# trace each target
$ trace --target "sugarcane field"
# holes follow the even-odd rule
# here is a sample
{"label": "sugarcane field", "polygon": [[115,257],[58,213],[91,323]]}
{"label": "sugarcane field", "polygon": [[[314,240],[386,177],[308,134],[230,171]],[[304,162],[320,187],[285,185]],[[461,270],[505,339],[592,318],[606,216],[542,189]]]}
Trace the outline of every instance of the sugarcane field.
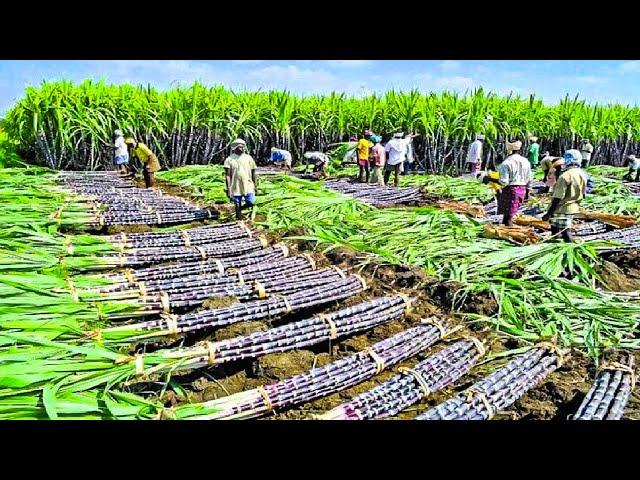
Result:
{"label": "sugarcane field", "polygon": [[640,107],[565,96],[555,104],[532,95],[497,95],[478,86],[466,92],[399,90],[353,95],[344,93],[298,94],[279,89],[244,91],[198,82],[168,88],[93,80],[49,80],[23,89],[0,119],[0,294],[0,420],[206,420],[239,419],[290,420],[640,420],[640,398],[636,383],[640,343]]}

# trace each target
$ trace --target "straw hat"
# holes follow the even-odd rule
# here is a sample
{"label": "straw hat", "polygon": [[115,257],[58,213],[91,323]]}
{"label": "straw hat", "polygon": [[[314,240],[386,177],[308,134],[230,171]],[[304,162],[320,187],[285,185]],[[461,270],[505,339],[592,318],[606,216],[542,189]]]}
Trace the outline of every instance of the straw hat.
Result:
{"label": "straw hat", "polygon": [[271,150],[271,152],[276,152],[278,149],[276,147],[272,147]]}
{"label": "straw hat", "polygon": [[128,137],[130,138],[125,139],[125,143],[129,145],[134,145],[136,142],[134,138]]}

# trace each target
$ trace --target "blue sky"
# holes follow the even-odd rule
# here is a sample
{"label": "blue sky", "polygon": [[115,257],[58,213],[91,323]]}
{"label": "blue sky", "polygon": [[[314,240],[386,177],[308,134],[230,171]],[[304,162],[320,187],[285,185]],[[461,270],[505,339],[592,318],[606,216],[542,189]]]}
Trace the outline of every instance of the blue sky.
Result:
{"label": "blue sky", "polygon": [[323,93],[341,91],[354,95],[385,91],[391,89],[408,90],[415,88],[423,92],[449,90],[461,92],[481,86],[496,93],[506,95],[511,91],[521,95],[535,94],[546,102],[555,103],[567,93],[579,96],[591,103],[607,103],[640,104],[640,61],[542,61],[494,61],[466,60],[444,61],[302,60],[240,60],[236,61],[158,60],[143,61],[127,60],[97,61],[93,60],[52,61],[0,61],[0,116],[22,95],[26,85],[38,85],[44,80],[64,79],[79,82],[87,78],[104,79],[110,83],[149,83],[160,89],[165,89],[176,83],[191,83],[196,79],[208,84],[221,84],[234,89],[286,89],[295,93]]}

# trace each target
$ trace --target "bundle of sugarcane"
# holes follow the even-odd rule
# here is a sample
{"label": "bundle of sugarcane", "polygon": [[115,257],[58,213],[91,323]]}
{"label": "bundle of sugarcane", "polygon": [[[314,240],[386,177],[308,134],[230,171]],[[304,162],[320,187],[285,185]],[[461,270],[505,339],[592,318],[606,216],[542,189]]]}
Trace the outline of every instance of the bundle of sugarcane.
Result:
{"label": "bundle of sugarcane", "polygon": [[635,375],[633,367],[633,357],[629,355],[624,363],[614,362],[606,362],[602,365],[593,385],[575,414],[571,419],[575,420],[618,420],[622,417],[624,409],[635,386]]}
{"label": "bundle of sugarcane", "polygon": [[354,197],[363,202],[371,205],[380,206],[404,203],[416,201],[423,199],[419,189],[415,188],[402,188],[387,186],[381,186],[373,184],[352,183],[344,180],[331,180],[324,183],[326,188],[340,193]]}
{"label": "bundle of sugarcane", "polygon": [[147,315],[162,313],[170,313],[180,309],[197,307],[209,299],[217,297],[228,297],[243,301],[256,300],[272,295],[287,295],[319,287],[331,288],[338,280],[346,278],[345,274],[336,267],[304,272],[298,272],[292,277],[289,272],[279,272],[272,275],[267,272],[254,281],[246,284],[241,277],[229,275],[222,278],[217,278],[208,285],[204,280],[199,284],[186,284],[180,281],[171,282],[167,284],[163,283],[149,287],[140,285],[140,289],[109,292],[103,296],[105,301],[118,301],[139,298],[138,303],[140,309]]}
{"label": "bundle of sugarcane", "polygon": [[486,352],[482,343],[474,338],[458,342],[429,357],[411,368],[400,369],[402,373],[368,391],[361,394],[349,401],[317,417],[322,420],[358,420],[391,417],[412,405],[453,383],[468,372]]}
{"label": "bundle of sugarcane", "polygon": [[109,283],[94,290],[98,293],[109,294],[131,290],[139,293],[169,291],[173,289],[193,288],[216,285],[240,285],[256,281],[263,282],[273,279],[281,278],[286,276],[290,278],[299,273],[304,274],[315,268],[315,264],[310,257],[301,255],[254,266],[245,267],[226,272],[221,272],[217,269],[210,273],[203,273],[198,271],[187,274],[183,271],[168,278],[150,278],[146,281],[142,280],[136,280],[132,275],[128,280],[118,283]]}
{"label": "bundle of sugarcane", "polygon": [[160,213],[159,211],[153,214],[146,213],[142,214],[113,215],[96,213],[89,224],[92,228],[101,228],[105,226],[124,225],[173,225],[193,222],[216,218],[218,214],[208,209],[203,209],[192,211],[185,211],[181,213]]}
{"label": "bundle of sugarcane", "polygon": [[173,263],[168,265],[163,264],[135,270],[128,269],[121,273],[108,274],[103,277],[114,284],[143,282],[155,280],[168,279],[201,274],[223,273],[232,269],[242,269],[243,275],[252,269],[259,270],[261,266],[288,258],[289,250],[284,244],[278,244],[271,247],[261,249],[235,257],[221,259],[217,258],[210,258],[206,260]]}
{"label": "bundle of sugarcane", "polygon": [[[376,343],[365,350],[323,366],[283,380],[279,382],[204,403],[201,408],[219,410],[213,414],[191,417],[195,419],[244,419],[264,416],[275,410],[284,410],[346,389],[370,379],[381,372],[386,368],[405,361],[425,350],[444,337],[452,332],[452,327],[432,321],[409,329]],[[180,408],[197,410],[198,406],[185,406]]]}
{"label": "bundle of sugarcane", "polygon": [[597,220],[595,221],[584,222],[573,227],[572,231],[575,236],[585,237],[593,235],[607,232],[607,225]]}
{"label": "bundle of sugarcane", "polygon": [[211,244],[206,244],[187,247],[170,247],[166,248],[154,247],[127,250],[115,255],[102,256],[97,259],[96,268],[112,267],[141,266],[173,261],[189,261],[237,257],[243,254],[262,249],[267,246],[267,240],[261,237],[235,240]]}
{"label": "bundle of sugarcane", "polygon": [[627,228],[638,225],[635,217],[628,215],[620,215],[595,211],[583,211],[576,215],[576,218],[583,218],[589,220],[598,220],[608,225],[618,228]]}
{"label": "bundle of sugarcane", "polygon": [[633,247],[640,247],[640,227],[631,227],[629,228],[624,228],[596,234],[586,235],[580,238],[585,241],[602,240],[619,242],[622,244]]}
{"label": "bundle of sugarcane", "polygon": [[529,390],[533,388],[551,373],[561,366],[563,352],[559,351],[554,345],[542,343],[510,361],[504,366],[463,392],[459,395],[429,410],[415,419],[422,420],[485,420],[493,418],[495,414],[511,405]]}
{"label": "bundle of sugarcane", "polygon": [[362,291],[367,288],[365,280],[355,274],[331,283],[306,289],[286,295],[272,295],[265,299],[257,300],[244,303],[237,303],[230,306],[180,315],[163,315],[160,319],[102,329],[94,334],[106,341],[117,341],[125,338],[129,341],[134,341],[192,332],[205,329],[224,326],[240,322],[255,321],[266,319],[273,319],[290,312],[317,306],[345,299]]}
{"label": "bundle of sugarcane", "polygon": [[516,225],[530,227],[535,227],[542,230],[550,230],[550,225],[548,221],[544,221],[541,219],[533,216],[525,215],[518,215],[513,220]]}
{"label": "bundle of sugarcane", "polygon": [[461,213],[470,215],[474,217],[486,217],[485,210],[482,206],[474,205],[470,204],[466,202],[449,200],[440,200],[435,202],[435,206],[442,209],[452,211],[457,213]]}
{"label": "bundle of sugarcane", "polygon": [[122,250],[134,248],[160,247],[164,248],[168,247],[201,245],[211,243],[215,243],[252,237],[252,232],[244,223],[238,222],[204,226],[172,232],[151,232],[115,235],[107,237],[104,240],[120,247]]}
{"label": "bundle of sugarcane", "polygon": [[531,227],[515,226],[508,227],[503,225],[494,225],[484,224],[483,236],[487,238],[508,240],[518,245],[526,245],[536,243],[540,240]]}

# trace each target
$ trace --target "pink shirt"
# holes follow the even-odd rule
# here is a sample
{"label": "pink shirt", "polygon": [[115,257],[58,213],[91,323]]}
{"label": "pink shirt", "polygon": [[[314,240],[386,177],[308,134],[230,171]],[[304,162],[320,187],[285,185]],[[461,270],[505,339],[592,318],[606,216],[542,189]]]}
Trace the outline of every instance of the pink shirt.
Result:
{"label": "pink shirt", "polygon": [[375,166],[381,167],[385,165],[386,161],[386,151],[384,147],[379,143],[373,147],[373,155],[375,163]]}

